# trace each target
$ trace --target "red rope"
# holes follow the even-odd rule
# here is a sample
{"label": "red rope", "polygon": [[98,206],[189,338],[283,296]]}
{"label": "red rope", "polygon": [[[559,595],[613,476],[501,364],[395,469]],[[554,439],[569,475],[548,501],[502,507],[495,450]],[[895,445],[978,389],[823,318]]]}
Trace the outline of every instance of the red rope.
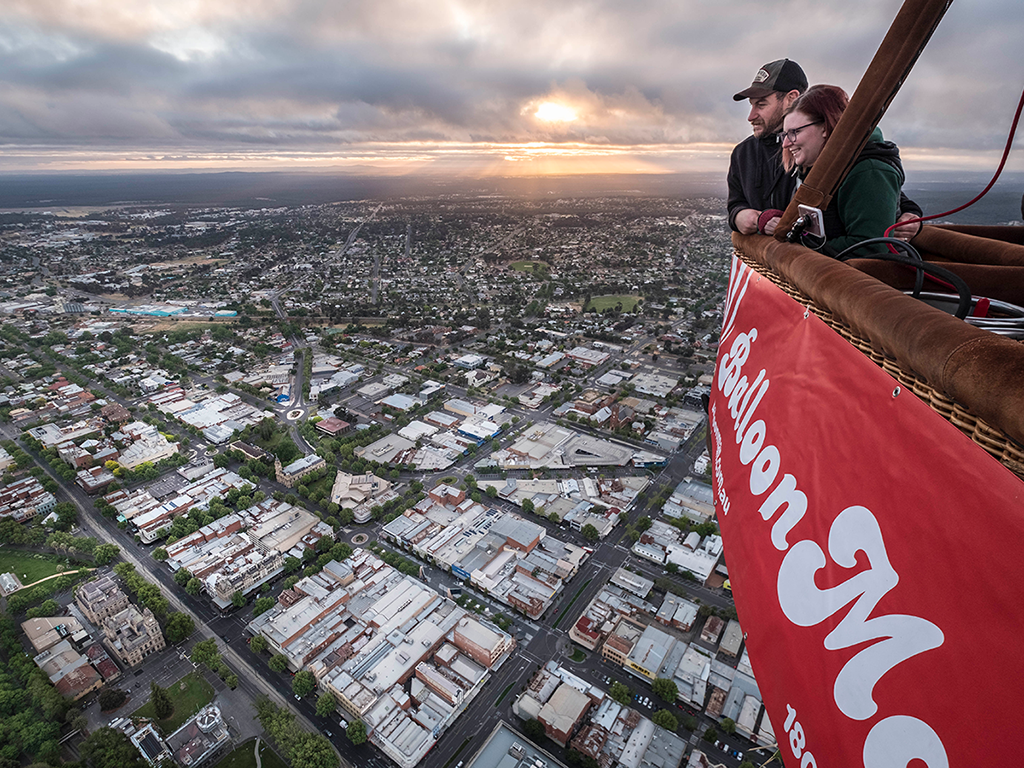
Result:
{"label": "red rope", "polygon": [[1022,91],[1021,98],[1018,104],[1001,160],[994,176],[984,190],[973,199],[966,203],[949,211],[928,216],[924,216],[893,225],[887,229],[884,236],[888,237],[895,227],[919,223],[954,214],[963,210],[976,203],[989,192],[999,178],[1007,160],[1024,105],[1024,91]]}
{"label": "red rope", "polygon": [[[898,227],[919,223],[951,215],[966,209],[980,200],[989,192],[999,178],[1007,160],[1024,106],[1024,92],[1023,90],[1017,107],[999,165],[988,185],[973,199],[958,207],[946,212],[916,218],[894,224],[886,230],[884,236],[889,237],[892,231]],[[927,274],[924,277],[947,289],[954,290],[954,286],[943,280]],[[891,253],[897,253],[897,249],[890,244],[888,247]],[[975,311],[976,316],[982,308],[980,304]],[[987,305],[983,308],[987,315]]]}

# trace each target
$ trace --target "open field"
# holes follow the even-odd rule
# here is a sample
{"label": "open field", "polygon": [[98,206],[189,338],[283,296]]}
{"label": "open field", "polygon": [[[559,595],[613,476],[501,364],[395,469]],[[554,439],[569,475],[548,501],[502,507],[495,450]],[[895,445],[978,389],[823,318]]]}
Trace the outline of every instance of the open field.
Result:
{"label": "open field", "polygon": [[636,306],[641,297],[630,295],[608,295],[592,297],[584,309],[584,312],[596,311],[597,312],[602,312],[607,309],[616,307],[620,302],[622,306],[622,312],[633,312]]}
{"label": "open field", "polygon": [[23,584],[29,584],[52,575],[63,573],[67,568],[60,558],[42,554],[0,549],[0,573],[14,572]]}
{"label": "open field", "polygon": [[142,327],[136,327],[136,333],[149,333],[180,330],[188,331],[193,330],[202,331],[222,325],[229,324],[238,318],[229,317],[221,320],[176,320],[169,318],[161,318],[153,322],[148,322]]}
{"label": "open field", "polygon": [[512,270],[523,272],[535,272],[550,268],[547,264],[539,261],[522,260],[510,263],[509,266]]}

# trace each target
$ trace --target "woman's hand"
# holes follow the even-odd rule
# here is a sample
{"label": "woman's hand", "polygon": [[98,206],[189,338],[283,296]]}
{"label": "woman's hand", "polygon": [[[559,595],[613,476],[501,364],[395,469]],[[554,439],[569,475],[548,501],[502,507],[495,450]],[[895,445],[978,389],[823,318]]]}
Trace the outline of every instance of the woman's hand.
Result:
{"label": "woman's hand", "polygon": [[[911,213],[904,213],[896,220],[899,225],[891,231],[890,236],[904,241],[909,242],[919,233],[922,227],[922,222],[918,221],[918,216]],[[905,225],[903,222],[914,220],[914,224]]]}

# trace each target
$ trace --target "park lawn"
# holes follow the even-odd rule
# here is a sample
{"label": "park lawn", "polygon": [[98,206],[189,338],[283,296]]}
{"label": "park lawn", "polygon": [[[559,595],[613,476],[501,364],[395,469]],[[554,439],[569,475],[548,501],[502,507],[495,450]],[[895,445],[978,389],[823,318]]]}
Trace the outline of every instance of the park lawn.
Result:
{"label": "park lawn", "polygon": [[174,711],[167,720],[156,720],[151,700],[133,713],[133,717],[144,717],[152,719],[163,734],[167,735],[174,732],[186,721],[214,698],[215,692],[212,686],[205,680],[200,672],[194,671],[166,689],[175,707]]}
{"label": "park lawn", "polygon": [[[288,764],[264,741],[261,741],[260,752],[261,763],[264,768],[289,768]],[[253,752],[250,749],[250,754]]]}
{"label": "park lawn", "polygon": [[[254,746],[255,740],[253,739],[242,744],[217,763],[213,768],[256,768],[256,763],[254,755]],[[264,756],[261,753],[261,763]],[[261,747],[265,745],[261,741]]]}
{"label": "park lawn", "polygon": [[23,584],[30,584],[38,580],[73,569],[66,565],[64,561],[54,557],[42,554],[0,549],[0,573],[15,573]]}
{"label": "park lawn", "polygon": [[547,267],[548,265],[543,262],[527,260],[521,260],[510,263],[510,268],[516,271],[525,272],[535,272]]}
{"label": "park lawn", "polygon": [[[254,755],[255,739],[250,739],[230,753],[212,768],[256,768],[256,763]],[[260,755],[262,768],[288,768],[287,764],[275,753],[265,740],[260,741]]]}
{"label": "park lawn", "polygon": [[641,297],[632,295],[608,295],[592,297],[584,308],[583,312],[595,311],[599,313],[609,308],[614,308],[617,304],[621,303],[622,307],[622,312],[626,313],[633,312]]}

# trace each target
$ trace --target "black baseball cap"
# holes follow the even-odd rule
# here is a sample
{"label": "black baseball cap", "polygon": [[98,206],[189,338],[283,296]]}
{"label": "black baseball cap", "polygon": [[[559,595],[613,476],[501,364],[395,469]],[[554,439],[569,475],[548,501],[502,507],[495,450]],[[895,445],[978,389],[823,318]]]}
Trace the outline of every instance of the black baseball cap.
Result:
{"label": "black baseball cap", "polygon": [[739,101],[751,98],[762,98],[774,92],[787,93],[792,90],[803,92],[808,89],[808,81],[801,67],[795,62],[788,59],[780,59],[765,65],[758,70],[750,87],[734,95],[734,100]]}

